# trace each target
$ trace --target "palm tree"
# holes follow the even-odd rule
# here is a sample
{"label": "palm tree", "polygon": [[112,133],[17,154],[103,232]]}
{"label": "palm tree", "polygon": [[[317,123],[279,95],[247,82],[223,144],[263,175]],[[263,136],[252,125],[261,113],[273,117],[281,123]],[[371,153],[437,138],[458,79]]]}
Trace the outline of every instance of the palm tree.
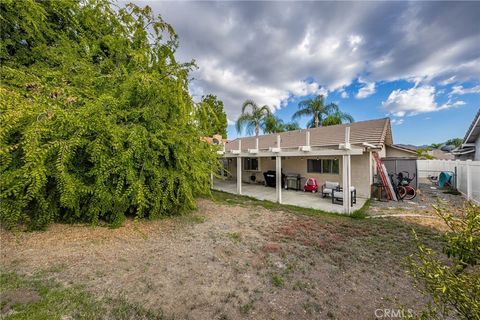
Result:
{"label": "palm tree", "polygon": [[293,114],[292,118],[297,119],[306,116],[312,117],[310,121],[307,123],[307,127],[318,127],[324,125],[331,125],[336,124],[343,123],[343,121],[352,122],[354,121],[352,116],[347,113],[341,112],[336,104],[332,103],[325,105],[324,102],[324,95],[319,95],[314,98],[308,99],[300,102],[298,106],[299,110],[298,110]]}
{"label": "palm tree", "polygon": [[[258,136],[260,131],[260,129],[263,125],[265,120],[271,113],[269,107],[265,105],[260,108],[253,100],[246,100],[243,105],[241,114],[237,120],[236,125],[237,132],[241,133],[242,128],[246,126],[247,134],[251,134],[255,129],[255,135]],[[246,111],[250,106],[251,112]]]}
{"label": "palm tree", "polygon": [[289,131],[299,130],[300,128],[298,124],[299,123],[293,122],[284,123],[284,121],[276,116],[272,114],[268,115],[264,119],[262,126],[263,131],[267,134],[284,132]]}
{"label": "palm tree", "polygon": [[323,126],[337,125],[346,122],[350,123],[354,122],[354,121],[353,117],[349,114],[341,111],[337,105],[333,103],[331,103],[327,106],[328,112],[328,113],[327,117],[323,120],[322,125]]}
{"label": "palm tree", "polygon": [[262,124],[262,128],[264,132],[264,133],[268,134],[273,133],[283,132],[283,127],[284,125],[283,120],[279,119],[279,118],[272,114],[268,114],[264,119]]}

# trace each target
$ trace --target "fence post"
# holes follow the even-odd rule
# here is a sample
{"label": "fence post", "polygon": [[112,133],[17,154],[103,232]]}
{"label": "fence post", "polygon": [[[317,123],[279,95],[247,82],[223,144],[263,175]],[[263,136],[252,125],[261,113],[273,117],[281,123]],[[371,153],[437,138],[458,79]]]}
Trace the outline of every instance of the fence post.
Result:
{"label": "fence post", "polygon": [[461,181],[460,176],[461,178],[461,174],[460,161],[458,158],[456,161],[455,159],[455,175],[456,173],[455,180],[455,188],[460,191]]}
{"label": "fence post", "polygon": [[467,199],[470,200],[471,200],[472,194],[472,185],[471,168],[471,164],[472,160],[468,159],[470,160],[466,160],[466,167],[467,185]]}

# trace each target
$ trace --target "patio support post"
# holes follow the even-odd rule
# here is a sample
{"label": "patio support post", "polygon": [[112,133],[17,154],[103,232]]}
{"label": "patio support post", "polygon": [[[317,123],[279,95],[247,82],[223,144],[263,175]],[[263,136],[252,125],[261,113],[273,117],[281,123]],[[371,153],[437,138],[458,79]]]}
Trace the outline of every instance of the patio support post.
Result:
{"label": "patio support post", "polygon": [[[343,156],[342,176],[343,180],[343,199],[344,213],[350,214],[351,210],[351,194],[350,190],[351,182],[351,154],[347,154]],[[350,148],[350,141],[349,143],[350,135],[350,128],[346,126],[345,135],[345,149],[348,151]]]}
{"label": "patio support post", "polygon": [[[241,156],[237,156],[237,194],[240,195],[242,194],[242,160]],[[241,140],[239,140],[239,150],[241,154]]]}
{"label": "patio support post", "polygon": [[[281,204],[282,202],[282,179],[281,160],[281,156],[277,154],[276,159],[276,201]],[[280,148],[280,144],[281,140],[280,135],[277,135],[277,148]]]}

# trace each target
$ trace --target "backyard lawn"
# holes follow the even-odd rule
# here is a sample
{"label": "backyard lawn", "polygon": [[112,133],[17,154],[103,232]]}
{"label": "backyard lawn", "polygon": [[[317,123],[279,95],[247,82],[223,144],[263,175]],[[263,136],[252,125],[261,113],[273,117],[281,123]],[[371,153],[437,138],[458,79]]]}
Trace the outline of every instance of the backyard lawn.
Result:
{"label": "backyard lawn", "polygon": [[419,310],[427,302],[412,286],[411,278],[406,274],[405,257],[415,249],[411,241],[411,229],[415,228],[420,237],[434,248],[440,248],[439,231],[399,219],[356,219],[268,203],[215,191],[213,199],[199,199],[198,210],[189,215],[152,221],[127,221],[124,226],[116,229],[78,225],[53,224],[47,231],[30,233],[1,231],[1,314],[7,319],[77,319],[244,319],[326,319],[375,318],[376,309],[406,309]]}

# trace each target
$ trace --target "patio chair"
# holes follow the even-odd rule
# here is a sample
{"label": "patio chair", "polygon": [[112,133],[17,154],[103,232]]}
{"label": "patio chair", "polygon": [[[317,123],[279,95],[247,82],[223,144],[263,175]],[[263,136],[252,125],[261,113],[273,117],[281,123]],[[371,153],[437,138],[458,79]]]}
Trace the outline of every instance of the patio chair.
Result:
{"label": "patio chair", "polygon": [[[341,204],[343,203],[343,190],[341,187],[337,187],[339,188],[332,190],[332,194],[331,192],[332,198],[332,203]],[[350,188],[351,198],[351,206],[353,207],[354,204],[356,204],[356,191],[355,187],[351,186]]]}
{"label": "patio chair", "polygon": [[340,187],[340,185],[338,182],[334,182],[326,181],[322,186],[322,197],[324,198],[332,195],[332,191]]}

